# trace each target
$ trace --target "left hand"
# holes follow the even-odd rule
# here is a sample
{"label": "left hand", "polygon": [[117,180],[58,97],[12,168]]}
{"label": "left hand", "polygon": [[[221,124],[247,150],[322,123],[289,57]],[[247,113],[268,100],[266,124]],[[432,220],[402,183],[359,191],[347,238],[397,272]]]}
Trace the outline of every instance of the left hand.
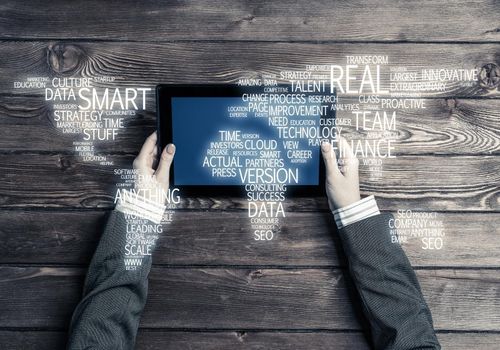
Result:
{"label": "left hand", "polygon": [[158,196],[158,194],[167,193],[169,186],[169,179],[170,169],[176,150],[175,145],[171,143],[166,146],[162,151],[158,167],[154,170],[154,164],[156,164],[158,156],[157,144],[157,133],[153,132],[145,141],[138,155],[133,162],[133,168],[137,170],[137,177],[135,184],[135,190],[147,199],[154,201],[160,204],[164,204],[165,200],[162,196]]}

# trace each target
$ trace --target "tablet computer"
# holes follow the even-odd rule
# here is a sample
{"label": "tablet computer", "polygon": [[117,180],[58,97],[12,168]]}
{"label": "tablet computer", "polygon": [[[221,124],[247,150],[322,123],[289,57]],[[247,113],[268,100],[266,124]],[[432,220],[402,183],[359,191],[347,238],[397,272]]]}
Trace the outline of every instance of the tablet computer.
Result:
{"label": "tablet computer", "polygon": [[288,85],[250,87],[225,84],[200,84],[196,85],[158,85],[156,90],[159,146],[161,151],[170,142],[176,144],[176,153],[170,175],[171,186],[179,188],[184,195],[244,195],[245,190],[259,190],[266,191],[286,188],[287,196],[319,195],[324,193],[324,165],[321,160],[320,147],[321,139],[331,139],[336,109],[329,107],[330,103],[320,100],[317,94],[292,94]]}

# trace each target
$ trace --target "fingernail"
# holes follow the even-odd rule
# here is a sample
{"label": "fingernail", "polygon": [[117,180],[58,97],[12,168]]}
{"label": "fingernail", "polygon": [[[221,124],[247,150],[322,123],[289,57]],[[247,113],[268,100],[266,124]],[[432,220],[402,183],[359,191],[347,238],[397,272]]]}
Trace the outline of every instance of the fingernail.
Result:
{"label": "fingernail", "polygon": [[172,155],[176,152],[175,151],[176,148],[174,144],[171,143],[167,145],[167,153],[168,153]]}
{"label": "fingernail", "polygon": [[330,144],[326,141],[322,141],[321,146],[322,151],[327,152],[329,149]]}

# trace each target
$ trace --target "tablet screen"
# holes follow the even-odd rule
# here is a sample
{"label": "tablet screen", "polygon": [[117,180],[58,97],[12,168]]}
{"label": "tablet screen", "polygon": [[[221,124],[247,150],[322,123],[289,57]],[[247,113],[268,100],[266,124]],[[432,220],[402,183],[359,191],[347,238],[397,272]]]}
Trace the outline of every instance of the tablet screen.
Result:
{"label": "tablet screen", "polygon": [[314,112],[318,106],[310,103],[300,105],[308,108],[302,115],[294,108],[295,115],[290,116],[290,110],[286,108],[275,109],[272,117],[267,113],[262,113],[256,106],[252,106],[241,97],[192,97],[188,96],[178,97],[172,96],[171,104],[172,141],[176,146],[176,155],[174,161],[174,186],[228,186],[252,184],[284,184],[288,186],[306,185],[315,186],[319,184],[319,146],[314,136],[320,126],[320,114]]}

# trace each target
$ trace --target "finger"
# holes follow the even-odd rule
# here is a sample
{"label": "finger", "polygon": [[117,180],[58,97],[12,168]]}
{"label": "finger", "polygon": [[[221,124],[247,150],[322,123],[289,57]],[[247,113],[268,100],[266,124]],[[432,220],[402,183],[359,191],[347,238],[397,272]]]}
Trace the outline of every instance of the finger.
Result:
{"label": "finger", "polygon": [[152,157],[148,157],[149,160],[146,162],[151,169],[153,169],[157,167],[158,163],[158,149],[157,145],[156,145],[151,156]]}
{"label": "finger", "polygon": [[346,174],[358,174],[358,168],[359,162],[352,149],[348,141],[344,137],[340,136],[339,137],[340,158],[343,165],[344,171],[342,171]]}
{"label": "finger", "polygon": [[151,156],[153,156],[156,148],[157,137],[157,133],[155,132],[154,132],[146,139],[137,158],[142,159],[146,159]]}
{"label": "finger", "polygon": [[349,159],[356,158],[352,149],[349,144],[349,143],[344,137],[339,135],[338,137],[338,141],[341,151],[340,156],[341,160],[342,158]]}
{"label": "finger", "polygon": [[169,178],[170,168],[175,154],[176,148],[174,144],[171,143],[166,146],[161,155],[160,162],[157,169],[155,174],[157,181],[166,187],[168,187],[169,183]]}
{"label": "finger", "polygon": [[321,150],[324,162],[325,162],[326,172],[328,176],[330,174],[334,176],[340,175],[340,172],[337,165],[337,161],[335,153],[332,146],[329,142],[325,141],[323,141],[321,145]]}

